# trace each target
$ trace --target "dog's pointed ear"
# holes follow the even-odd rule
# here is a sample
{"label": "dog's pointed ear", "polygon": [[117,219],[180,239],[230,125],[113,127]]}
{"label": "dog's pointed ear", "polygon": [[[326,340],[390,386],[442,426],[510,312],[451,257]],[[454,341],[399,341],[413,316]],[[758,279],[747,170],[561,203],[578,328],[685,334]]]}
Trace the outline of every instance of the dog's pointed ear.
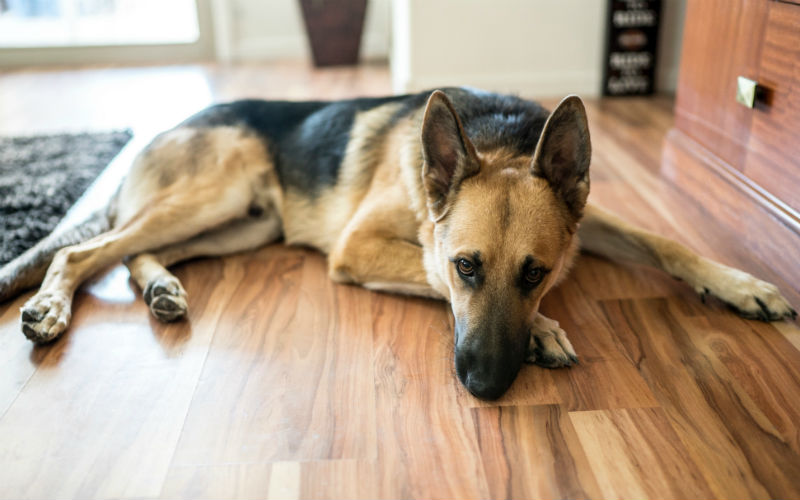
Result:
{"label": "dog's pointed ear", "polygon": [[422,175],[430,217],[435,222],[439,220],[447,213],[454,193],[461,181],[479,171],[480,164],[474,147],[466,135],[461,122],[449,98],[442,92],[437,90],[429,97],[423,119],[421,140],[424,163]]}
{"label": "dog's pointed ear", "polygon": [[590,189],[589,167],[591,159],[591,145],[585,108],[580,98],[573,94],[563,99],[549,117],[545,125],[535,151],[531,168],[532,175],[545,179],[558,196],[564,201],[572,214],[577,218],[581,217]]}

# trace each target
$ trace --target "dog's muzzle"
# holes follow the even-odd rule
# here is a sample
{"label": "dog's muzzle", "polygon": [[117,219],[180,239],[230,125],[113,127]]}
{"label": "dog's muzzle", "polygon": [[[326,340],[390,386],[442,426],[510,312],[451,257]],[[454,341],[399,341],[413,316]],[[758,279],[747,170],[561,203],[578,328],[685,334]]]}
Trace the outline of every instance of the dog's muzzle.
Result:
{"label": "dog's muzzle", "polygon": [[[458,378],[471,394],[481,399],[490,400],[497,399],[505,393],[514,381],[522,365],[525,346],[519,346],[517,341],[505,332],[482,331],[478,330],[458,336],[455,351],[455,367]],[[457,331],[460,326],[456,324]]]}

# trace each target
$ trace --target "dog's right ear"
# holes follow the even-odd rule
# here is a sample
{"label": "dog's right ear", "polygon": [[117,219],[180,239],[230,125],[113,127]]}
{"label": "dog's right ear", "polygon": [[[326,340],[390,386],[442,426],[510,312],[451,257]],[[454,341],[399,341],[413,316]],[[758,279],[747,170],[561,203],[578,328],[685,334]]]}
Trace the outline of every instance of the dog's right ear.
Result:
{"label": "dog's right ear", "polygon": [[423,184],[426,191],[428,208],[431,219],[435,222],[440,220],[446,214],[455,192],[462,180],[479,172],[480,164],[474,147],[466,135],[461,122],[449,98],[442,92],[438,90],[432,93],[427,103],[422,126],[422,149],[424,161],[423,174]]}

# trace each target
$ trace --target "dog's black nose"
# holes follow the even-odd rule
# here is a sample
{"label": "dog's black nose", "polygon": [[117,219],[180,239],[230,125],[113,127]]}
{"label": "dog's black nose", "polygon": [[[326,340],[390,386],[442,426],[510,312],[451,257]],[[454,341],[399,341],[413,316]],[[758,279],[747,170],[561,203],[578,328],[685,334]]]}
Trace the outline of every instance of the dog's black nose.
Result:
{"label": "dog's black nose", "polygon": [[463,350],[456,353],[456,371],[459,379],[472,395],[478,398],[486,400],[495,400],[504,394],[512,384],[517,372],[510,364],[497,363],[492,359],[481,359],[469,351]]}
{"label": "dog's black nose", "polygon": [[510,386],[510,383],[501,383],[499,384],[492,381],[488,381],[484,380],[479,377],[472,376],[468,374],[465,381],[463,382],[465,386],[474,397],[485,400],[496,400],[504,394]]}

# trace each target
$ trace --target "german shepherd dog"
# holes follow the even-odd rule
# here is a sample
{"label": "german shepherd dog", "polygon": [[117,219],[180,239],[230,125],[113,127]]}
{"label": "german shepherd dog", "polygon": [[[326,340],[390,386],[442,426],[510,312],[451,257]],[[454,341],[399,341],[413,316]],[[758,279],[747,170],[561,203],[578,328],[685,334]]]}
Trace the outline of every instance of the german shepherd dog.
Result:
{"label": "german shepherd dog", "polygon": [[24,289],[41,283],[41,288],[21,309],[21,331],[36,344],[52,341],[65,331],[71,319],[71,302],[77,287],[89,276],[123,259],[154,316],[163,322],[183,318],[187,312],[186,291],[167,267],[185,259],[251,250],[284,237],[285,243],[312,246],[328,255],[330,277],[336,282],[357,284],[370,289],[448,300],[455,319],[455,370],[460,381],[478,398],[496,399],[510,387],[524,361],[552,368],[575,364],[579,358],[559,324],[537,312],[543,296],[565,276],[580,248],[608,257],[654,266],[685,282],[700,294],[716,296],[746,317],[769,321],[797,315],[775,286],[695,254],[676,242],[639,230],[588,204],[591,145],[585,110],[579,97],[567,96],[552,113],[522,98],[463,88],[452,88],[419,94],[327,102],[240,101],[212,106],[155,138],[137,157],[109,207],[71,230],[50,236],[0,270],[0,300],[10,299]]}

